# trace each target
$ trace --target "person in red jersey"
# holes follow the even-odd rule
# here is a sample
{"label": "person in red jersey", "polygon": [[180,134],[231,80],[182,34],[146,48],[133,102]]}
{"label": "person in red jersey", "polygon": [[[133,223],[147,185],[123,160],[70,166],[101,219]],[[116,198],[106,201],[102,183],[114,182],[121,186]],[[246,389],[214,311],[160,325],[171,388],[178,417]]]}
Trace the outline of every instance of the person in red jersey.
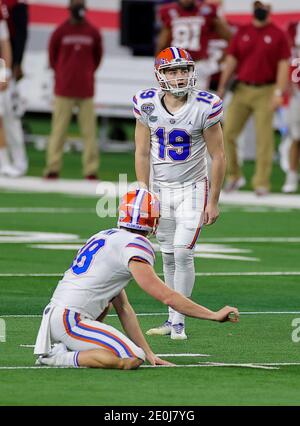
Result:
{"label": "person in red jersey", "polygon": [[99,154],[96,142],[96,120],[93,102],[94,90],[94,74],[101,61],[103,51],[101,33],[85,19],[86,6],[84,0],[71,0],[69,8],[70,12],[70,18],[56,29],[51,37],[49,45],[49,57],[50,65],[55,74],[55,97],[52,130],[47,152],[47,163],[45,171],[45,178],[58,178],[61,167],[64,142],[74,106],[79,108],[78,118],[84,141],[83,164],[83,173],[86,179],[97,179],[99,160]]}
{"label": "person in red jersey", "polygon": [[292,139],[292,143],[289,149],[289,168],[287,172],[285,182],[283,186],[282,191],[286,193],[290,193],[297,192],[299,184],[299,178],[298,171],[300,160],[300,21],[290,23],[288,27],[288,35],[292,50],[290,74],[291,72],[291,86],[290,84],[291,93],[288,118],[289,116],[289,131]]}
{"label": "person in red jersey", "polygon": [[161,6],[158,11],[158,17],[161,24],[161,27],[157,42],[156,54],[163,50],[169,46],[186,49],[191,55],[195,61],[199,88],[204,89],[208,88],[210,76],[218,71],[218,65],[215,60],[210,60],[208,53],[208,45],[211,33],[216,32],[221,37],[227,40],[231,39],[231,33],[225,21],[218,16],[217,11],[217,5],[195,0],[179,0],[176,2]]}
{"label": "person in red jersey", "polygon": [[253,5],[253,19],[251,23],[240,28],[231,41],[228,50],[225,64],[218,89],[218,96],[223,97],[229,81],[235,72],[237,81],[232,99],[227,109],[224,122],[224,136],[227,160],[227,179],[224,190],[229,191],[241,188],[245,182],[238,159],[236,140],[250,116],[254,115],[256,131],[256,169],[252,181],[252,185],[257,195],[266,195],[270,189],[270,180],[274,147],[273,125],[273,112],[283,104],[283,94],[287,87],[290,50],[285,33],[271,22],[270,6],[256,0]]}

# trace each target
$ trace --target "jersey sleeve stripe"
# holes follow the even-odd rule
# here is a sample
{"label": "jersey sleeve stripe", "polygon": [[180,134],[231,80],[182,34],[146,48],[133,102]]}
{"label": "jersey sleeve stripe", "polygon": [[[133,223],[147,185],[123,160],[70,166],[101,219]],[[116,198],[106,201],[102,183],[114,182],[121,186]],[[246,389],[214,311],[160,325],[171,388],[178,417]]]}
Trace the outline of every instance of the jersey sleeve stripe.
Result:
{"label": "jersey sleeve stripe", "polygon": [[129,259],[129,261],[132,260],[138,261],[143,263],[150,264],[149,261],[142,257],[138,256],[133,256],[133,257]]}
{"label": "jersey sleeve stripe", "polygon": [[141,115],[140,111],[136,108],[135,107],[133,108],[135,113],[141,116]]}
{"label": "jersey sleeve stripe", "polygon": [[145,247],[139,244],[134,243],[130,243],[125,247],[137,248],[144,251],[149,254],[154,258],[153,252]]}
{"label": "jersey sleeve stripe", "polygon": [[223,112],[223,108],[220,108],[219,110],[213,113],[208,116],[208,119],[211,119],[217,116]]}
{"label": "jersey sleeve stripe", "polygon": [[154,256],[155,254],[150,242],[142,237],[138,237],[134,240],[138,240],[144,243],[148,249],[150,249]]}
{"label": "jersey sleeve stripe", "polygon": [[215,109],[221,106],[222,106],[223,102],[221,101],[219,102],[215,104],[214,104],[212,109]]}
{"label": "jersey sleeve stripe", "polygon": [[138,104],[136,96],[133,97],[133,102],[137,105]]}

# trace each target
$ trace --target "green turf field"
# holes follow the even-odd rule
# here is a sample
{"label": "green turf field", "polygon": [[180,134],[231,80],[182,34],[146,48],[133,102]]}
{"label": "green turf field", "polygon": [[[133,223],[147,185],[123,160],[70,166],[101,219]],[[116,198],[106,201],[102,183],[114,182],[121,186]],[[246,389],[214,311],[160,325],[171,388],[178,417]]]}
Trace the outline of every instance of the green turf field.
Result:
{"label": "green turf field", "polygon": [[[80,369],[29,369],[35,364],[32,352],[43,308],[48,302],[60,276],[69,265],[80,244],[96,231],[114,226],[115,219],[99,219],[95,213],[97,198],[52,194],[2,192],[0,194],[0,316],[0,326],[6,324],[6,342],[0,342],[0,405],[173,405],[300,405],[300,343],[292,342],[292,321],[300,316],[300,231],[299,210],[224,206],[220,219],[214,226],[204,229],[198,241],[196,263],[197,274],[193,297],[198,302],[216,310],[227,304],[236,305],[242,313],[240,324],[219,324],[191,319],[187,320],[188,341],[175,342],[166,337],[148,337],[154,351],[181,366],[180,368],[142,368],[137,371],[112,371]],[[165,308],[140,290],[132,281],[128,287],[129,299],[137,312],[143,331],[165,320]],[[157,253],[156,272],[162,272],[161,255]],[[112,315],[106,321],[119,328],[117,319]],[[123,167],[131,172],[131,166],[128,160]],[[204,363],[219,363],[211,367]],[[275,365],[282,363],[299,365]],[[58,239],[57,233],[65,234]]]}

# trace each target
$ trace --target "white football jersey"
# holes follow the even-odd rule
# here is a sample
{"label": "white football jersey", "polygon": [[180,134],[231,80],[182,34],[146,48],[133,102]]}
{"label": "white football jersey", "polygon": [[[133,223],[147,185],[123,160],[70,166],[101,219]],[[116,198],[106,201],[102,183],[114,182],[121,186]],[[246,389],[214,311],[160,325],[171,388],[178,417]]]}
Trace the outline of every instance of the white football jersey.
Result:
{"label": "white football jersey", "polygon": [[206,143],[203,136],[203,131],[221,120],[223,113],[222,100],[217,96],[211,93],[194,89],[188,96],[187,101],[180,110],[172,114],[167,111],[162,103],[163,91],[156,88],[151,88],[137,93],[133,98],[134,106],[133,110],[135,117],[151,130],[151,159],[153,178],[153,182],[179,184],[204,180],[207,176]]}
{"label": "white football jersey", "polygon": [[148,239],[139,234],[130,232],[122,229],[110,229],[98,233],[91,237],[86,243],[78,252],[71,266],[65,273],[62,279],[59,283],[52,297],[51,302],[57,306],[64,307],[83,314],[92,319],[97,319],[112,299],[118,295],[126,287],[132,276],[128,266],[130,260],[133,259],[153,265],[155,260],[155,254],[152,246]]}

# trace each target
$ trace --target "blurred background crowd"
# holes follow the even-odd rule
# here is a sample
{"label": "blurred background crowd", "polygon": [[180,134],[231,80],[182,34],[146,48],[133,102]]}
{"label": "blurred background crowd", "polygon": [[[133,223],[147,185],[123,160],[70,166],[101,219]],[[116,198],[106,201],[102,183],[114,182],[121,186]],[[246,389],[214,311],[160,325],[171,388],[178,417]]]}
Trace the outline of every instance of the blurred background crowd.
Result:
{"label": "blurred background crowd", "polygon": [[[225,113],[223,126],[227,160],[227,175],[224,190],[228,192],[242,188],[246,185],[245,166],[249,160],[253,163],[251,186],[258,196],[264,196],[274,189],[273,178],[276,165],[282,170],[279,190],[288,193],[299,192],[300,132],[300,5],[293,0],[270,0],[266,2],[247,0],[180,0],[174,1],[146,0],[0,0],[0,172],[0,178],[19,178],[27,174],[40,175],[47,179],[57,179],[61,176],[64,153],[79,152],[82,157],[82,176],[89,180],[103,179],[104,156],[100,162],[101,153],[110,152],[121,155],[134,150],[133,136],[134,120],[132,112],[132,97],[137,91],[156,85],[153,67],[155,54],[170,45],[187,49],[195,60],[198,77],[197,89],[215,92],[224,99]],[[43,156],[29,155],[31,150],[42,152]],[[78,134],[74,135],[74,119],[78,124]]]}

